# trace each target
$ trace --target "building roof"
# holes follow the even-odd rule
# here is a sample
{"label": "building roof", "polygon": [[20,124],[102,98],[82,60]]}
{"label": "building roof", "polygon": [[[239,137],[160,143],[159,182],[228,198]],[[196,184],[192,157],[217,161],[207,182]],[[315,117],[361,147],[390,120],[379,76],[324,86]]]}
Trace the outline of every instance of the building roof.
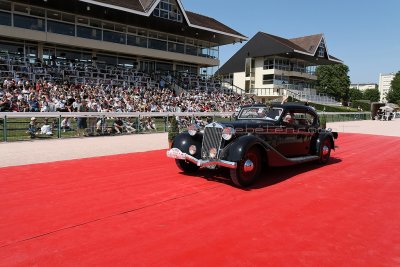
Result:
{"label": "building roof", "polygon": [[[176,0],[177,3],[182,12],[187,24],[190,27],[213,32],[217,34],[223,34],[231,37],[232,42],[237,41],[243,41],[248,39],[248,38],[222,23],[214,19],[209,17],[184,10],[181,0]],[[161,0],[78,0],[89,4],[101,6],[113,9],[144,16],[150,16]]]}
{"label": "building roof", "polygon": [[81,1],[83,2],[87,2],[96,5],[96,4],[103,5],[113,6],[122,8],[126,9],[140,12],[144,12],[146,11],[144,7],[142,2],[150,2],[152,1],[138,0],[97,0],[93,1]]}
{"label": "building roof", "polygon": [[323,37],[323,34],[316,34],[314,35],[313,35],[301,37],[290,39],[290,43],[291,42],[302,48],[304,51],[313,54],[315,54],[320,43]]}
{"label": "building roof", "polygon": [[234,35],[241,36],[246,39],[248,38],[246,37],[222,23],[210,17],[195,13],[186,10],[186,14],[191,24],[211,29],[215,29],[216,30]]}
{"label": "building roof", "polygon": [[280,56],[288,58],[296,58],[320,65],[343,63],[341,60],[326,53],[325,57],[319,57],[315,55],[322,40],[324,40],[326,51],[327,49],[323,34],[319,34],[307,36],[291,39],[287,39],[277,36],[262,32],[259,32],[250,40],[219,69],[218,74],[226,74],[238,72],[243,72],[245,68],[245,60],[250,57],[253,58],[271,56]]}

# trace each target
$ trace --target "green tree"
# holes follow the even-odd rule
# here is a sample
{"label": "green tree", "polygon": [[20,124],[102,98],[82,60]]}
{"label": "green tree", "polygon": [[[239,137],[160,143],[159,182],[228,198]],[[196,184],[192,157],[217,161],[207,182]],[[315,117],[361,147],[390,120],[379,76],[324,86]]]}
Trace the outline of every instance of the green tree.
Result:
{"label": "green tree", "polygon": [[386,97],[387,101],[391,103],[398,103],[400,100],[400,70],[395,76],[391,83],[391,88],[387,94]]}
{"label": "green tree", "polygon": [[179,134],[179,130],[178,121],[177,121],[175,116],[172,116],[171,121],[170,119],[170,124],[168,132],[168,140],[172,142],[175,137]]}
{"label": "green tree", "polygon": [[347,104],[349,97],[350,78],[348,75],[349,69],[347,65],[341,64],[337,64],[333,65],[328,65],[318,66],[316,70],[317,80],[317,86],[318,92],[328,94],[333,96],[342,101],[342,103]]}
{"label": "green tree", "polygon": [[350,101],[359,100],[363,99],[363,92],[361,90],[354,88],[350,88],[349,91],[349,99]]}
{"label": "green tree", "polygon": [[370,100],[372,102],[379,102],[380,98],[380,93],[378,89],[366,89],[363,94],[363,100]]}

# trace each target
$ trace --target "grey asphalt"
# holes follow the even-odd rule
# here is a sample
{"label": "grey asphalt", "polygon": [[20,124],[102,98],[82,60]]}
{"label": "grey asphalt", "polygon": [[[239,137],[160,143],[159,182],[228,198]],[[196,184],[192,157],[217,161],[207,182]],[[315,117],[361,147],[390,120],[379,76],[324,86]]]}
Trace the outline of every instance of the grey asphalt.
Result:
{"label": "grey asphalt", "polygon": [[[0,143],[0,167],[14,166],[39,163],[85,158],[128,153],[141,152],[164,149],[168,149],[167,133],[158,133],[156,134],[131,135],[100,137],[74,138],[66,139],[38,140],[18,142]],[[340,133],[354,133],[393,136],[400,137],[400,119],[396,119],[391,121],[355,121],[328,123],[327,127]]]}

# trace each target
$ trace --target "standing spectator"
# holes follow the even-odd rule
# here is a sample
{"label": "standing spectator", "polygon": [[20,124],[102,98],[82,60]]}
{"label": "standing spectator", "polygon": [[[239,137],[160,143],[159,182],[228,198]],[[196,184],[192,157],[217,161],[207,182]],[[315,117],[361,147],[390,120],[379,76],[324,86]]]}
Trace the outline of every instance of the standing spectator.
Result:
{"label": "standing spectator", "polygon": [[[87,128],[87,118],[85,117],[78,117],[77,120],[77,126],[78,136],[86,136],[85,131]],[[82,102],[80,106],[79,107],[79,112],[88,112],[88,107],[87,109],[86,101],[84,100],[82,100]]]}
{"label": "standing spectator", "polygon": [[[88,133],[90,136],[95,135],[96,135],[97,131],[96,132],[97,127],[97,123],[98,119],[97,117],[89,117],[88,120]],[[88,109],[89,112],[97,112],[97,105],[95,101],[94,103],[92,103]]]}

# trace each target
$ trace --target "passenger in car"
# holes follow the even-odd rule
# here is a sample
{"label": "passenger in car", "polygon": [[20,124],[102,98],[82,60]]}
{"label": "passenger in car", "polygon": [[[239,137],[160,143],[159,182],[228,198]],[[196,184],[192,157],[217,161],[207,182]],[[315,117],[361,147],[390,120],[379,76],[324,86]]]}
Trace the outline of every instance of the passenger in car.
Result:
{"label": "passenger in car", "polygon": [[290,124],[295,124],[295,117],[293,113],[294,112],[290,112],[286,114],[283,120],[283,122]]}

